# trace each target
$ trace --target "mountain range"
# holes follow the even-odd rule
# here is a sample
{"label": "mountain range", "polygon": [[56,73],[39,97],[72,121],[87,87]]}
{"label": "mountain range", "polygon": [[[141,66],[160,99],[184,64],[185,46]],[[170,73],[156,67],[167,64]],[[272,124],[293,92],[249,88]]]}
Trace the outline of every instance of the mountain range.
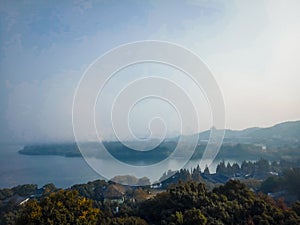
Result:
{"label": "mountain range", "polygon": [[[273,127],[261,128],[255,127],[242,130],[232,130],[226,129],[223,144],[218,155],[221,159],[230,158],[258,159],[261,157],[274,160],[279,160],[284,158],[289,159],[296,157],[300,157],[300,121],[291,121],[274,125]],[[111,154],[115,157],[123,161],[136,161],[138,164],[141,160],[147,163],[153,163],[161,160],[169,156],[173,151],[177,145],[178,137],[174,138],[166,139],[157,147],[149,151],[136,151],[124,145],[124,143],[113,141],[102,142]],[[81,154],[76,144],[77,143],[57,143],[55,144],[39,144],[26,146],[18,153],[29,155],[57,155],[71,157],[81,157]],[[199,143],[194,154],[195,158],[201,158],[210,134],[210,130],[199,133],[195,135],[199,135]],[[92,142],[86,144],[92,158],[97,156],[92,154],[95,150],[97,153],[97,148],[98,144]],[[142,142],[134,144],[145,145],[148,143]]]}
{"label": "mountain range", "polygon": [[[287,145],[291,147],[300,145],[300,121],[289,121],[287,122],[280,123],[270,127],[264,128],[254,127],[241,130],[235,130],[227,129],[225,130],[224,143],[233,143],[260,144],[264,144],[270,147],[282,147]],[[210,130],[208,130],[203,132],[199,133],[199,140],[209,140]]]}

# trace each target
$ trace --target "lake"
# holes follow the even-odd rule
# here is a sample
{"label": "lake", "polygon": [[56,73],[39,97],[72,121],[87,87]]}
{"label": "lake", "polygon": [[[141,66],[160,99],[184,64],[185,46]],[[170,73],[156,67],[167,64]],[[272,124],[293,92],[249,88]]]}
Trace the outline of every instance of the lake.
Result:
{"label": "lake", "polygon": [[[48,183],[54,183],[57,187],[64,188],[72,186],[73,184],[86,183],[90,181],[103,178],[99,175],[87,164],[83,158],[77,157],[47,156],[31,156],[18,154],[18,150],[22,149],[24,146],[12,145],[0,145],[0,188],[11,187],[22,184],[38,184],[40,187]],[[210,169],[213,173],[219,161],[215,161],[211,166]],[[233,162],[233,159],[228,161]]]}
{"label": "lake", "polygon": [[74,158],[69,158],[58,156],[31,156],[18,154],[18,150],[22,149],[23,146],[9,145],[0,146],[0,188],[16,186],[17,185],[30,183],[42,186],[48,183],[54,183],[58,187],[65,188],[77,183],[85,183],[89,181],[102,178],[90,168],[83,158],[78,157]]}

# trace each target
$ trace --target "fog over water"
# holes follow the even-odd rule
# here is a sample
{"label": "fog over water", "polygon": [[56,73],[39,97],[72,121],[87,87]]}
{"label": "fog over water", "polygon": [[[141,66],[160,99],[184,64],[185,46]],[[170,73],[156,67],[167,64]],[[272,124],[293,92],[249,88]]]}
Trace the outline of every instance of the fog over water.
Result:
{"label": "fog over water", "polygon": [[[176,1],[82,1],[61,2],[19,1],[8,1],[2,0],[0,10],[0,155],[0,188],[25,183],[36,183],[40,185],[50,182],[62,187],[99,178],[98,174],[94,172],[82,158],[68,158],[57,156],[31,156],[16,154],[25,145],[44,143],[66,143],[75,142],[72,114],[74,96],[83,76],[92,63],[102,55],[121,45],[146,40],[157,40],[175,44],[189,50],[200,58],[210,71],[219,89],[224,102],[225,112],[219,111],[225,119],[226,129],[243,129],[251,127],[268,127],[281,122],[300,120],[300,1]],[[93,125],[99,132],[84,132],[89,120],[82,116],[81,141],[103,141],[159,140],[198,133],[212,128],[216,122],[208,95],[182,68],[154,61],[125,65],[114,73],[112,78],[107,80],[95,99],[84,99],[76,115],[83,115],[87,111],[91,111]],[[142,97],[128,107],[125,88],[135,88],[128,96],[138,96],[152,87],[156,90],[155,94],[177,99],[177,103],[194,107],[184,109],[185,123],[182,127],[182,118],[173,102],[150,94],[146,99]],[[101,84],[93,81],[90,86],[85,87],[84,92],[89,93],[91,88]],[[109,67],[117,63],[112,60],[104,66]],[[214,162],[211,166],[212,172],[218,162]],[[159,83],[152,82],[156,79],[162,79]],[[142,83],[141,79],[153,79]],[[169,54],[158,50],[158,54]],[[181,90],[185,96],[178,94]]]}
{"label": "fog over water", "polygon": [[[268,126],[284,121],[300,119],[299,82],[300,36],[299,1],[259,1],[239,2],[233,1],[219,2],[183,1],[173,2],[146,2],[142,4],[137,2],[118,3],[110,2],[88,2],[74,1],[74,4],[58,3],[54,5],[50,3],[4,1],[1,3],[0,16],[1,23],[0,30],[0,89],[0,138],[1,142],[26,143],[52,141],[73,140],[71,111],[75,89],[83,73],[90,63],[110,49],[128,42],[153,39],[173,42],[181,45],[193,51],[209,66],[222,92],[226,108],[226,124],[228,128],[239,129],[255,126]],[[132,77],[125,72],[119,74],[106,91],[109,103],[109,95],[119,90],[123,85],[135,76],[152,76],[158,74],[156,69],[146,67],[142,70],[138,68],[130,72],[136,72]],[[193,99],[198,102],[197,109],[203,122],[200,131],[210,128],[211,123],[207,113],[207,106],[202,104],[201,95],[191,89]],[[192,86],[186,77],[179,77],[170,70],[160,70],[160,75],[176,80],[185,87]],[[142,115],[135,117],[137,123],[133,125],[140,136],[146,136],[144,119]],[[151,103],[141,105],[148,113],[155,109]],[[164,114],[173,116],[165,107]],[[179,132],[171,129],[170,134]],[[134,113],[140,113],[138,107]]]}

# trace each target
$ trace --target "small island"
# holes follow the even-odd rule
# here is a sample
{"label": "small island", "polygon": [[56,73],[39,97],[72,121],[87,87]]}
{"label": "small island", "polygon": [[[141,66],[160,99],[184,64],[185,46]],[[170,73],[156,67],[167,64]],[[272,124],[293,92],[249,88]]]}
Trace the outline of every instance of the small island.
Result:
{"label": "small island", "polygon": [[18,153],[26,155],[53,155],[69,157],[80,157],[82,156],[80,152],[76,143],[63,143],[59,144],[40,144],[24,146],[24,148],[23,149],[18,151]]}

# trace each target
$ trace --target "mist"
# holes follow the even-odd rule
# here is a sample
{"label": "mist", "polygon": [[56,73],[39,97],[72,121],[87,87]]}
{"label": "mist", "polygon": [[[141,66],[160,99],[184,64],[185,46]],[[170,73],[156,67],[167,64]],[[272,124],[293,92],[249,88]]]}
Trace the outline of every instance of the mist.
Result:
{"label": "mist", "polygon": [[[300,76],[300,17],[299,13],[300,5],[299,1],[260,1],[242,2],[230,1],[226,2],[172,1],[163,3],[155,2],[140,3],[131,1],[118,4],[111,2],[79,2],[75,0],[73,4],[61,3],[54,5],[49,3],[2,1],[0,12],[0,89],[0,141],[19,143],[74,141],[72,122],[72,105],[77,86],[86,69],[97,58],[113,48],[125,43],[142,40],[161,40],[177,43],[197,54],[208,66],[213,74],[223,95],[226,111],[226,128],[239,129],[257,126],[264,127],[285,121],[300,119]],[[192,81],[174,69],[151,65],[120,71],[106,87],[96,105],[97,125],[106,139],[114,139],[114,134],[109,126],[110,118],[110,107],[117,93],[130,81],[137,78],[155,76],[170,79],[182,87],[188,93],[195,105],[200,125],[181,131],[178,116],[172,107],[164,102],[152,99],[141,103],[133,109],[130,121],[133,132],[139,138],[149,138],[149,120],[158,115],[163,118],[167,129],[166,137],[175,136],[179,134],[190,134],[209,129],[212,125],[210,108],[203,93],[195,87]],[[162,135],[163,125],[159,122],[152,124],[153,137]],[[98,139],[92,134],[87,134],[87,139],[92,140]],[[124,139],[128,139],[128,134],[124,132],[119,135]],[[137,94],[143,90],[136,89]]]}

